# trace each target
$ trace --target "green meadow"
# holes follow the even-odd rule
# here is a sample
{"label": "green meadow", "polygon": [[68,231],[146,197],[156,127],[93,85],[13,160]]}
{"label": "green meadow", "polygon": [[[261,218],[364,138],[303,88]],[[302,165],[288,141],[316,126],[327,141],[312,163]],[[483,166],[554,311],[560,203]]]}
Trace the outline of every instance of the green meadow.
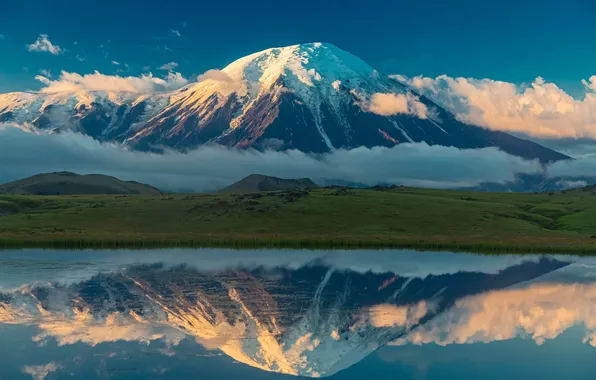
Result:
{"label": "green meadow", "polygon": [[102,248],[168,247],[172,246],[203,247],[374,248],[401,248],[458,250],[482,252],[555,253],[596,253],[596,195],[589,189],[552,193],[486,193],[408,188],[376,189],[322,188],[308,191],[296,190],[238,194],[59,196],[0,195],[0,247],[43,247]]}

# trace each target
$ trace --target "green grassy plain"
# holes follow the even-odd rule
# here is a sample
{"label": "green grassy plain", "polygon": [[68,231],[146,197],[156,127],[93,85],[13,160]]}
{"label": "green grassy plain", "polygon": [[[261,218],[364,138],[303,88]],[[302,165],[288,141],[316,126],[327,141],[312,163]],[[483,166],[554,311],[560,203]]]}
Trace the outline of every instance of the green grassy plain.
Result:
{"label": "green grassy plain", "polygon": [[553,194],[511,193],[485,193],[405,188],[387,190],[357,189],[325,189],[307,191],[289,191],[243,194],[208,194],[145,196],[32,196],[0,195],[0,247],[116,247],[225,246],[230,247],[397,248],[464,250],[483,252],[505,252],[596,253],[596,195],[589,191],[571,191]]}

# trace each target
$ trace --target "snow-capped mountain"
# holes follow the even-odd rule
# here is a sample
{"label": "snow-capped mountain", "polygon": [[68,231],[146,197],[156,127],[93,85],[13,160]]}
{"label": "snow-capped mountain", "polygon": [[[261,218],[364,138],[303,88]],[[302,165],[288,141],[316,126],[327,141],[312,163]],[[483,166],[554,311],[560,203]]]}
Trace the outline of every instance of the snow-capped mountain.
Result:
{"label": "snow-capped mountain", "polygon": [[307,152],[326,152],[334,149],[381,146],[389,147],[402,143],[417,142],[462,148],[497,147],[511,154],[527,158],[537,158],[544,162],[569,158],[532,142],[503,133],[461,123],[451,114],[425,97],[420,96],[403,84],[377,71],[358,58],[330,44],[310,43],[266,50],[241,58],[220,71],[212,70],[201,76],[199,81],[172,92],[141,96],[125,93],[84,92],[80,93],[15,93],[0,95],[0,122],[25,123],[41,129],[73,128],[102,141],[118,141],[138,149],[146,150],[161,146],[185,150],[209,143],[217,143],[235,147],[265,149],[296,149]]}
{"label": "snow-capped mountain", "polygon": [[40,332],[33,340],[39,342],[54,338],[60,346],[82,342],[93,346],[104,342],[165,340],[173,344],[188,337],[211,349],[216,349],[237,361],[262,370],[305,377],[326,377],[352,366],[379,348],[434,320],[462,298],[513,286],[568,266],[569,262],[544,258],[513,264],[495,273],[464,271],[451,274],[417,276],[401,276],[395,273],[362,273],[349,270],[338,271],[317,263],[294,269],[247,269],[204,271],[188,265],[136,264],[120,271],[100,273],[88,279],[68,284],[25,285],[0,294],[0,324],[23,324],[36,326]]}
{"label": "snow-capped mountain", "polygon": [[136,127],[141,127],[154,115],[158,113],[168,104],[169,94],[163,94],[141,95],[131,92],[81,91],[76,92],[32,93],[31,92],[0,94],[0,122],[8,122],[34,129],[53,131],[72,130],[83,133],[101,141],[118,141],[110,136],[125,126],[126,131],[132,133]]}

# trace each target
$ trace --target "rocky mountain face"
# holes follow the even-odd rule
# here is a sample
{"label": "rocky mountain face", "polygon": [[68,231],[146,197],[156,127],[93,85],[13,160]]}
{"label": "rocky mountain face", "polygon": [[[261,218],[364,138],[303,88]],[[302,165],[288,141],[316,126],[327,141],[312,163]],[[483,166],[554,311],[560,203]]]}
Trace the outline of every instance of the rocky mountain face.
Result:
{"label": "rocky mountain face", "polygon": [[222,144],[231,147],[281,150],[292,149],[315,153],[329,152],[335,149],[378,146],[391,147],[401,143],[424,142],[430,145],[451,146],[464,149],[495,147],[513,155],[548,162],[569,158],[564,155],[532,142],[501,132],[464,124],[443,108],[391,78],[377,71],[358,58],[330,44],[312,43],[266,50],[241,58],[220,71],[206,72],[199,81],[172,92],[139,96],[133,93],[112,93],[93,91],[43,93],[12,93],[0,95],[0,122],[12,122],[34,129],[57,131],[73,129],[102,141],[118,142],[140,150],[158,150],[164,147],[180,150],[192,149],[208,143]]}

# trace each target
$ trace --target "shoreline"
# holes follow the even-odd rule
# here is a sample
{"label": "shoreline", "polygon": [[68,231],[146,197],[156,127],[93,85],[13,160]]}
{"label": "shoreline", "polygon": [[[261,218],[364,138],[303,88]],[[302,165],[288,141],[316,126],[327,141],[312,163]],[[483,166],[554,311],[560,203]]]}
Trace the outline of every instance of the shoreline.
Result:
{"label": "shoreline", "polygon": [[330,239],[309,240],[295,239],[209,239],[170,239],[164,240],[146,239],[124,240],[70,239],[46,239],[24,240],[0,238],[0,251],[36,248],[43,249],[64,249],[68,250],[85,249],[152,249],[185,248],[197,249],[206,248],[225,248],[242,250],[251,249],[274,249],[351,250],[367,249],[372,250],[393,250],[440,251],[459,253],[497,254],[567,254],[596,256],[596,246],[521,245],[509,244],[446,243],[434,242],[423,242],[357,241]]}

